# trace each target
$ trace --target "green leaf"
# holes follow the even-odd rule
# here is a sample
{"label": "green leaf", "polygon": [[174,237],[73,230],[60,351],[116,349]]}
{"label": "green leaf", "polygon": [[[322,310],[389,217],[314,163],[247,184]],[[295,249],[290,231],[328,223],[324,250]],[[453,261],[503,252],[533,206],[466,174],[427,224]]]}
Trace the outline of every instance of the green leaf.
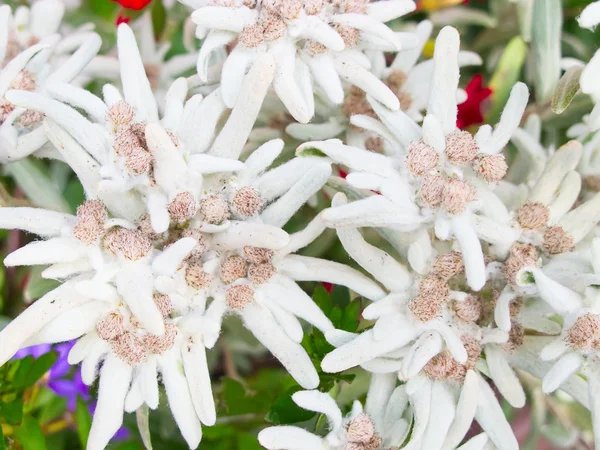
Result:
{"label": "green leaf", "polygon": [[152,3],[151,15],[154,35],[157,39],[162,34],[165,28],[166,22],[166,10],[161,0],[154,0]]}
{"label": "green leaf", "polygon": [[48,169],[42,162],[33,160],[33,158],[28,158],[20,161],[5,165],[5,172],[12,176],[30,201],[36,206],[56,211],[70,213],[71,209],[69,205],[62,196],[59,188],[50,178],[47,174]]}
{"label": "green leaf", "polygon": [[55,363],[58,358],[58,354],[55,352],[48,352],[35,359],[33,364],[31,368],[28,372],[24,380],[22,385],[27,387],[31,386],[37,382]]}
{"label": "green leaf", "polygon": [[298,386],[288,390],[279,396],[275,401],[267,414],[265,419],[269,422],[276,425],[292,424],[309,420],[316,415],[314,412],[308,411],[301,408],[293,401],[292,396],[294,393],[303,389]]}
{"label": "green leaf", "polygon": [[339,285],[335,285],[332,291],[331,296],[333,304],[338,306],[343,309],[350,303],[350,293],[348,288],[344,286]]}
{"label": "green leaf", "polygon": [[362,306],[360,299],[356,299],[346,307],[343,312],[343,316],[340,324],[339,329],[350,332],[354,332],[357,330],[359,323],[359,317],[361,312]]}
{"label": "green leaf", "polygon": [[562,9],[561,0],[536,0],[533,7],[532,46],[534,57],[535,76],[534,83],[537,103],[544,103],[550,101],[555,88],[559,80],[561,71],[560,66],[561,53]]}
{"label": "green leaf", "polygon": [[73,179],[68,182],[64,191],[63,195],[65,199],[68,203],[72,211],[75,212],[78,206],[82,204],[85,200],[85,193],[82,185],[77,179]]}
{"label": "green leaf", "polygon": [[139,432],[146,450],[152,450],[152,444],[151,435],[149,427],[149,407],[145,404],[136,411],[136,419]]}
{"label": "green leaf", "polygon": [[320,150],[316,148],[306,148],[296,154],[298,155],[296,156],[312,156],[327,157],[327,155]]}
{"label": "green leaf", "polygon": [[329,294],[325,288],[322,284],[318,284],[313,292],[312,298],[315,303],[323,312],[328,317],[333,307],[332,300]]}
{"label": "green leaf", "polygon": [[21,426],[15,428],[15,432],[22,445],[25,450],[46,450],[46,441],[42,430],[37,420],[27,414],[23,419]]}
{"label": "green leaf", "polygon": [[240,450],[262,450],[263,448],[259,443],[256,434],[243,433],[238,435],[236,448]]}
{"label": "green leaf", "polygon": [[579,82],[581,74],[583,70],[583,66],[575,66],[567,70],[560,79],[552,99],[552,111],[557,114],[564,112],[571,103],[573,99],[578,92],[580,87]]}
{"label": "green leaf", "polygon": [[28,355],[23,358],[21,358],[17,366],[17,370],[13,373],[9,375],[8,379],[13,382],[13,386],[28,386],[24,384],[27,374],[32,367],[34,363],[34,356]]}
{"label": "green leaf", "polygon": [[8,402],[0,403],[0,415],[4,417],[6,423],[13,425],[17,425],[22,421],[23,415],[23,399],[20,397]]}
{"label": "green leaf", "polygon": [[0,424],[0,450],[6,450],[6,445],[5,440],[2,429],[2,427]]}
{"label": "green leaf", "polygon": [[44,425],[53,420],[61,416],[66,412],[67,408],[67,399],[56,395],[53,395],[50,400],[41,410],[39,416],[39,420],[40,424]]}
{"label": "green leaf", "polygon": [[527,52],[527,46],[521,37],[515,37],[507,45],[502,55],[488,86],[493,90],[492,99],[492,108],[486,116],[487,123],[496,123],[498,120],[510,95],[510,91],[514,85],[519,79]]}
{"label": "green leaf", "polygon": [[85,402],[79,395],[76,400],[75,419],[77,432],[79,439],[82,448],[86,448],[89,434],[91,428],[92,418]]}
{"label": "green leaf", "polygon": [[29,279],[23,293],[24,297],[27,302],[32,302],[40,298],[48,292],[54,289],[60,284],[59,281],[42,278],[41,273],[45,268],[44,266],[36,266],[31,269]]}

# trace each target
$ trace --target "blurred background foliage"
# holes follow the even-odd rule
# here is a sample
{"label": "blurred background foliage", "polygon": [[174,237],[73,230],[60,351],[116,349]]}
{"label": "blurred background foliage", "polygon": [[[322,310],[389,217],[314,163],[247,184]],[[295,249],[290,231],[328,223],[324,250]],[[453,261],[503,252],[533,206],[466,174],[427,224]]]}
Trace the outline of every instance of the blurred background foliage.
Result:
{"label": "blurred background foliage", "polygon": [[[515,81],[524,79],[533,89],[532,102],[525,115],[539,114],[543,121],[543,141],[548,146],[565,141],[565,131],[591,109],[591,100],[577,92],[578,74],[573,72],[552,76],[546,69],[556,63],[547,48],[553,42],[561,49],[559,56],[588,61],[600,45],[600,29],[593,32],[580,28],[575,20],[588,0],[421,0],[419,10],[401,22],[390,24],[395,29],[402,29],[408,22],[430,18],[438,29],[447,23],[456,26],[461,30],[463,48],[480,53],[484,66],[464,68],[461,83],[470,96],[463,112],[467,125],[478,125],[478,112],[485,123],[496,123]],[[91,422],[95,386],[89,388],[83,385],[77,368],[65,366],[68,344],[26,350],[0,369],[0,450],[75,450],[84,449]],[[304,423],[309,429],[325,432],[326,423],[322,416],[299,409],[290,396],[300,388],[294,381],[243,327],[240,321],[232,317],[224,325],[223,337],[209,357],[218,417],[216,426],[203,428],[204,436],[200,449],[223,450],[253,450],[261,448],[256,439],[257,431],[268,424]],[[521,373],[528,395],[528,407],[518,412],[505,405],[524,450],[591,448],[591,429],[588,411],[563,394],[543,396],[539,381]],[[83,189],[68,167],[59,161],[48,162],[30,159],[3,166],[0,173],[0,206],[31,205],[73,213],[83,199]],[[119,21],[132,21],[148,11],[152,16],[156,40],[170,43],[169,57],[186,52],[183,41],[183,27],[189,11],[177,3],[168,12],[160,0],[140,3],[141,10],[128,9],[110,0],[83,0],[80,6],[68,12],[65,23],[74,28],[91,22],[104,40],[104,52],[114,52],[116,25]],[[124,427],[109,448],[120,450],[144,449],[169,450],[187,449],[164,401],[151,415],[146,411],[127,415]],[[0,265],[0,328],[46,292],[56,286],[56,282],[40,278],[41,268],[5,268]],[[304,287],[338,328],[352,332],[371,325],[360,318],[364,299],[351,297],[347,289],[305,282]],[[346,412],[354,399],[364,400],[369,382],[368,374],[350,371],[339,375],[321,373],[320,391],[329,391]],[[328,230],[301,253],[354,265],[337,240],[333,230]],[[318,330],[308,330],[302,343],[318,368],[323,356],[332,349]],[[302,229],[330,200],[326,190],[313,205],[304,207],[285,228],[290,232]],[[0,231],[1,258],[33,238],[18,231]],[[368,238],[392,253],[394,249],[373,230],[367,230]],[[96,81],[87,87],[94,92],[99,92],[103,82]],[[296,144],[290,138],[286,154],[291,157]],[[27,5],[25,1],[8,0],[10,6]],[[427,45],[423,57],[430,57],[433,46]]]}

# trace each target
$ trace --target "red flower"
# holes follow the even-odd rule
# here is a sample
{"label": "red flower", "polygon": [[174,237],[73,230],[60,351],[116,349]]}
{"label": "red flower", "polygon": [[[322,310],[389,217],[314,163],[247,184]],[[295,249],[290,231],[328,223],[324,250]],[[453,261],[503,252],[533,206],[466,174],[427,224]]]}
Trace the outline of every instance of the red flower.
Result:
{"label": "red flower", "polygon": [[112,0],[115,1],[124,8],[129,9],[135,10],[137,11],[142,9],[148,5],[151,1],[152,0]]}
{"label": "red flower", "polygon": [[333,290],[334,285],[330,283],[326,282],[322,282],[322,284],[325,288],[328,293],[331,294]]}
{"label": "red flower", "polygon": [[484,120],[481,109],[482,102],[492,95],[492,89],[483,86],[483,76],[478,74],[473,77],[466,87],[467,99],[464,103],[458,105],[457,126],[458,128],[463,129],[475,124],[480,124],[484,122]]}
{"label": "red flower", "polygon": [[124,11],[121,11],[118,16],[116,20],[116,22],[117,28],[120,24],[124,23],[126,24],[130,22],[131,18],[129,17],[124,16]]}

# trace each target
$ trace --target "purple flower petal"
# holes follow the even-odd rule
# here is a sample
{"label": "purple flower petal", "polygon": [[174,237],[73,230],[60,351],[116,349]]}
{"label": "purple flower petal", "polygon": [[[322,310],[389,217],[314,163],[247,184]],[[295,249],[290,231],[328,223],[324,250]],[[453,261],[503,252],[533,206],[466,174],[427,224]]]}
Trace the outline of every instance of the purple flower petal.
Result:
{"label": "purple flower petal", "polygon": [[25,357],[30,355],[36,358],[48,352],[52,349],[50,344],[41,344],[33,346],[24,348],[18,351],[14,356],[15,359],[21,359]]}

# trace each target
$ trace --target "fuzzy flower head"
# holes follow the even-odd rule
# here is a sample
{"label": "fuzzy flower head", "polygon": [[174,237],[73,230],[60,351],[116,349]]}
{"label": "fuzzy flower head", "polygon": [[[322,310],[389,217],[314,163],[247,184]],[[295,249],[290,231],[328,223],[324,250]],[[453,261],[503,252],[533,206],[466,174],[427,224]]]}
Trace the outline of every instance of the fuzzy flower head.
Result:
{"label": "fuzzy flower head", "polygon": [[[58,33],[65,7],[63,3],[55,0],[43,0],[34,4],[31,8],[18,7],[13,14],[9,5],[0,6],[0,85],[0,161],[6,163],[24,158],[42,147],[46,140],[45,134],[41,126],[45,115],[37,111],[17,106],[5,96],[8,90],[15,89],[31,92],[49,92],[69,83],[80,74],[100,48],[101,42],[99,36],[87,30],[78,31],[64,38]],[[54,155],[51,150],[49,156]]]}
{"label": "fuzzy flower head", "polygon": [[[423,113],[429,102],[430,86],[433,75],[434,65],[431,60],[418,61],[433,29],[432,23],[426,20],[419,23],[413,31],[416,42],[416,46],[398,51],[392,61],[388,66],[383,52],[369,52],[371,71],[374,76],[381,80],[396,96],[400,104],[400,109],[417,122],[423,121]],[[394,151],[387,141],[371,130],[377,124],[377,115],[367,98],[367,92],[359,86],[349,86],[342,105],[320,106],[317,111],[321,123],[300,124],[294,123],[286,127],[286,133],[299,140],[310,140],[334,138],[345,130],[347,144],[382,153]],[[473,52],[461,51],[458,56],[458,62],[461,67],[481,64],[481,58]],[[462,89],[456,94],[462,97]],[[329,100],[325,99],[325,103],[329,104]]]}
{"label": "fuzzy flower head", "polygon": [[[388,376],[406,381],[407,400],[415,410],[415,420],[411,443],[414,447],[453,448],[463,440],[473,420],[477,420],[497,447],[504,449],[517,449],[518,445],[494,393],[481,374],[491,377],[503,396],[515,407],[522,407],[525,402],[525,393],[509,362],[511,355],[523,346],[524,327],[519,322],[522,316],[516,301],[511,309],[509,319],[515,322],[509,332],[496,328],[494,322],[494,279],[490,279],[481,293],[473,292],[465,283],[463,257],[458,251],[440,253],[431,263],[426,275],[414,274],[387,254],[365,242],[358,231],[346,227],[337,230],[340,240],[351,257],[383,285],[389,294],[366,307],[362,314],[365,319],[376,321],[373,327],[359,334],[354,334],[336,330],[326,333],[326,338],[338,348],[323,358],[322,369],[328,372],[341,372],[357,365],[379,376]],[[432,409],[429,404],[435,401],[436,407]]]}
{"label": "fuzzy flower head", "polygon": [[389,107],[397,110],[401,104],[395,94],[365,67],[365,50],[397,51],[406,46],[414,45],[414,37],[403,33],[395,33],[384,24],[413,10],[416,6],[412,0],[396,0],[383,4],[366,0],[312,0],[307,3],[296,0],[232,1],[191,2],[196,9],[191,18],[198,26],[196,36],[205,39],[198,58],[198,75],[203,82],[207,79],[207,63],[213,51],[235,41],[235,45],[223,66],[222,79],[222,93],[225,104],[232,108],[240,98],[241,79],[245,71],[254,65],[259,55],[266,53],[274,57],[277,65],[273,80],[275,91],[291,115],[301,123],[307,123],[314,114],[313,84],[319,86],[332,103],[341,104],[344,100],[342,79],[368,92]]}
{"label": "fuzzy flower head", "polygon": [[[340,450],[383,450],[400,446],[405,438],[409,427],[403,417],[406,405],[404,387],[399,387],[390,392],[391,396],[380,400],[383,404],[375,405],[373,401],[367,400],[367,410],[356,400],[347,416],[343,417],[341,412],[335,401],[329,394],[316,391],[303,391],[295,393],[292,397],[295,403],[307,410],[325,414],[329,423],[329,433],[323,437],[318,436],[300,428],[291,426],[270,427],[260,432],[258,437],[260,442],[265,448],[275,450],[286,450],[300,447],[305,448]],[[386,411],[387,402],[398,402]],[[381,406],[380,412],[375,410],[375,406]]]}
{"label": "fuzzy flower head", "polygon": [[[215,127],[225,109],[218,94],[203,98],[199,94],[186,101],[188,87],[184,79],[177,80],[170,89],[164,115],[160,118],[130,27],[120,25],[119,34],[124,95],[108,84],[104,89],[104,101],[90,96],[77,97],[78,88],[68,87],[72,106],[36,93],[13,89],[10,99],[47,114],[45,128],[51,141],[79,176],[89,199],[72,215],[31,208],[0,208],[0,226],[11,229],[22,229],[43,237],[10,254],[4,262],[9,266],[45,264],[44,277],[65,281],[3,330],[0,359],[10,358],[23,344],[60,342],[79,339],[70,354],[70,363],[81,363],[84,382],[93,383],[101,360],[98,407],[90,436],[91,448],[103,448],[121,424],[123,411],[132,411],[145,404],[154,410],[158,405],[158,374],[162,379],[174,417],[190,448],[196,448],[201,438],[201,423],[214,424],[215,416],[204,352],[216,344],[224,315],[237,314],[259,341],[269,349],[304,388],[315,388],[320,380],[301,342],[304,333],[299,318],[326,332],[333,328],[331,322],[296,282],[312,280],[349,285],[354,291],[371,299],[381,296],[381,288],[359,272],[337,263],[292,254],[310,243],[326,228],[318,216],[306,229],[290,236],[281,228],[308,199],[318,192],[331,174],[330,164],[320,158],[296,158],[269,171],[269,167],[284,148],[281,139],[265,143],[243,162],[238,160],[257,112],[240,102],[217,135]],[[250,72],[246,90],[256,92],[256,72]]]}
{"label": "fuzzy flower head", "polygon": [[490,125],[483,125],[475,136],[456,128],[456,90],[458,86],[459,70],[457,60],[459,49],[459,38],[456,29],[445,27],[437,38],[434,59],[435,66],[429,106],[421,128],[402,112],[392,112],[371,97],[369,101],[384,125],[377,122],[364,126],[392,144],[394,151],[383,155],[344,145],[340,141],[310,142],[297,148],[300,155],[307,149],[315,148],[335,162],[343,164],[353,169],[346,180],[355,188],[376,191],[380,193],[339,208],[332,208],[323,213],[323,219],[334,227],[375,225],[390,227],[405,231],[433,228],[437,237],[443,240],[456,239],[464,256],[467,278],[471,287],[477,290],[485,283],[483,253],[473,224],[475,215],[482,207],[482,199],[488,197],[491,188],[503,178],[507,170],[507,165],[501,152],[519,123],[528,99],[527,87],[521,82],[514,87],[499,124],[494,131]]}

